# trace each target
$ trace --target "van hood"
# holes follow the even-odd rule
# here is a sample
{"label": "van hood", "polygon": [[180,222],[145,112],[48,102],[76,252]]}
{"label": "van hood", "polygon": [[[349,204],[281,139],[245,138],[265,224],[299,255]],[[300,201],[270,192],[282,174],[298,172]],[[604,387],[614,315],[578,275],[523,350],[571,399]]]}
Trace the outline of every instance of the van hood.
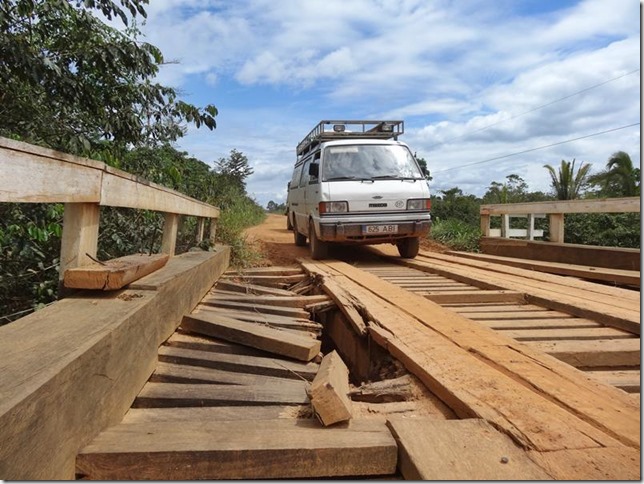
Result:
{"label": "van hood", "polygon": [[429,190],[425,180],[391,180],[355,181],[346,181],[327,182],[328,201],[347,201],[349,212],[396,212],[406,210],[408,199],[429,198]]}

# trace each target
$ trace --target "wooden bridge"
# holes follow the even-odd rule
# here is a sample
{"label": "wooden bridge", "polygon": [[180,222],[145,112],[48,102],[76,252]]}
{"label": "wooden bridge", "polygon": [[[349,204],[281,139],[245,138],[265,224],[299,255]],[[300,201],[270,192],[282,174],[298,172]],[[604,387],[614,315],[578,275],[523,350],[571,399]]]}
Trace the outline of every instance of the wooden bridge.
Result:
{"label": "wooden bridge", "polygon": [[[422,252],[415,260],[400,259],[386,246],[345,252],[340,259],[324,261],[301,260],[300,266],[229,271],[229,247],[216,246],[212,249],[173,256],[160,268],[113,291],[83,290],[0,329],[0,479],[191,479],[365,477],[447,480],[548,479],[640,479],[640,318],[639,271],[479,254]],[[100,205],[136,207],[166,212],[163,251],[171,257],[180,214],[211,219],[210,234],[214,234],[217,209],[94,162],[7,140],[0,141],[0,202],[65,202],[63,270],[94,266]],[[342,421],[328,426],[326,410]],[[200,224],[196,240],[204,236],[204,224]]]}

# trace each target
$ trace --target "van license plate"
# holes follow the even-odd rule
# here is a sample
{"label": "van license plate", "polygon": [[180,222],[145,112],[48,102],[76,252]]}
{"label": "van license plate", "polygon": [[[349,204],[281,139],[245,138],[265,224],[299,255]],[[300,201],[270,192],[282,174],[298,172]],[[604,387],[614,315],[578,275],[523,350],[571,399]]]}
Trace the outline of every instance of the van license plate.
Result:
{"label": "van license plate", "polygon": [[398,233],[398,225],[364,225],[362,228],[362,234],[381,234],[394,233]]}

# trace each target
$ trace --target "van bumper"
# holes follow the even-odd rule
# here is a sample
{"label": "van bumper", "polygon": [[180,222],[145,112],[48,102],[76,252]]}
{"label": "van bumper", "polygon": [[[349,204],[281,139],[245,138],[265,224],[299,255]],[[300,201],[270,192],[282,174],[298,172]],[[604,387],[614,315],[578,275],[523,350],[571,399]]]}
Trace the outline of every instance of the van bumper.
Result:
{"label": "van bumper", "polygon": [[[392,242],[398,239],[412,237],[424,237],[429,233],[431,226],[431,218],[429,214],[414,220],[384,220],[381,218],[377,220],[350,221],[338,220],[337,219],[332,221],[321,218],[314,220],[319,239],[323,241],[332,242],[354,243],[363,244],[387,242]],[[367,225],[397,225],[398,229],[396,233],[381,234],[364,234],[364,228]]]}

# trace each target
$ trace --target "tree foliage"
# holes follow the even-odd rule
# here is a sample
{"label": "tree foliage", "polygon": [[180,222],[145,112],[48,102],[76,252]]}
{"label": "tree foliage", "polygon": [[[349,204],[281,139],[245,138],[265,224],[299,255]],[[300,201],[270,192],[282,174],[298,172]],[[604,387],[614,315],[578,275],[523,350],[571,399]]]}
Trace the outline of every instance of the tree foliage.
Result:
{"label": "tree foliage", "polygon": [[216,171],[229,183],[241,192],[245,192],[246,180],[254,171],[250,165],[247,157],[242,153],[233,148],[230,153],[229,157],[219,159],[216,165]]}
{"label": "tree foliage", "polygon": [[108,150],[113,153],[122,153],[129,146],[153,145],[176,140],[184,134],[183,121],[215,128],[216,107],[209,105],[202,109],[180,100],[175,90],[153,81],[164,59],[159,49],[137,39],[138,31],[134,25],[122,32],[102,22],[90,12],[96,9],[109,19],[118,18],[127,25],[128,17],[145,16],[144,0],[122,0],[118,3],[108,0],[69,1],[65,0],[4,0],[0,6],[0,133],[75,154],[87,155],[92,151]]}
{"label": "tree foliage", "polygon": [[612,154],[607,163],[605,170],[588,178],[589,184],[599,187],[598,195],[602,197],[625,197],[640,196],[640,191],[641,175],[640,168],[635,167],[630,157],[626,152],[620,151]]}
{"label": "tree foliage", "polygon": [[575,172],[575,159],[570,162],[562,159],[558,171],[550,165],[543,165],[548,171],[551,178],[551,186],[557,199],[560,200],[571,200],[579,198],[583,190],[587,187],[588,183],[589,172],[591,168],[590,164],[584,165],[583,161]]}

